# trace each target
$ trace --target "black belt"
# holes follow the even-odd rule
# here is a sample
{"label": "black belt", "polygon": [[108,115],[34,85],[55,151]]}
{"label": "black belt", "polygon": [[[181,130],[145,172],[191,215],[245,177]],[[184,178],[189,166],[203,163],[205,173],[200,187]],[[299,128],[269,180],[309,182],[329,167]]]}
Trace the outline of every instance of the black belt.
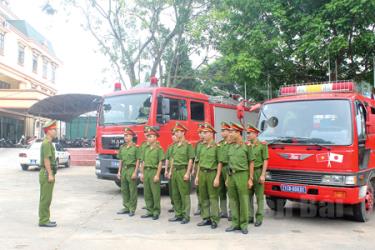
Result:
{"label": "black belt", "polygon": [[215,172],[218,170],[216,169],[210,169],[202,168],[198,171],[201,171],[205,173]]}
{"label": "black belt", "polygon": [[228,173],[229,176],[239,173],[249,171],[247,170],[234,170],[230,168],[227,170],[229,170]]}

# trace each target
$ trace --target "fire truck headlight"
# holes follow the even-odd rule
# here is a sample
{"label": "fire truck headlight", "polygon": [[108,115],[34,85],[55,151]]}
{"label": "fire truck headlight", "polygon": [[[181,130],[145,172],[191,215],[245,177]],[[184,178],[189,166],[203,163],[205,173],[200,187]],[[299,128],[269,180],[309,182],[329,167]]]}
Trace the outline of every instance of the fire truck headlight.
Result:
{"label": "fire truck headlight", "polygon": [[322,184],[331,185],[343,185],[344,183],[344,176],[336,175],[324,175],[321,182]]}
{"label": "fire truck headlight", "polygon": [[266,171],[265,178],[267,180],[271,180],[272,178],[270,171]]}
{"label": "fire truck headlight", "polygon": [[357,185],[357,176],[346,176],[345,179],[345,185]]}
{"label": "fire truck headlight", "polygon": [[357,185],[357,176],[353,176],[335,175],[324,175],[322,179],[321,183],[327,185],[351,185],[349,186]]}

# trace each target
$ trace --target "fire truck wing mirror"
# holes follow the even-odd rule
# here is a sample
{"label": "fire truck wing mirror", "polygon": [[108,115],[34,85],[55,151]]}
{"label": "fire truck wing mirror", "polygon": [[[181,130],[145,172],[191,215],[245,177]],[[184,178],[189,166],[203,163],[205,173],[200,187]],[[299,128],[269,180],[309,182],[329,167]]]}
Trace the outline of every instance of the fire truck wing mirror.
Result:
{"label": "fire truck wing mirror", "polygon": [[271,117],[267,120],[267,124],[272,128],[276,127],[278,125],[278,121],[277,117],[273,117],[275,116]]}

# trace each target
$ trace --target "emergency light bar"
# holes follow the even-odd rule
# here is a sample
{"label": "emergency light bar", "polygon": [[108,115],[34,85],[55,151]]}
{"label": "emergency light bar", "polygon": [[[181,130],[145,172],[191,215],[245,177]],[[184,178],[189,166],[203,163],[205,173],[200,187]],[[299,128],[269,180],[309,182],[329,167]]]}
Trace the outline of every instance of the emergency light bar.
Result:
{"label": "emergency light bar", "polygon": [[354,82],[349,81],[345,82],[346,81],[342,81],[338,82],[328,82],[316,83],[301,85],[290,85],[282,86],[279,91],[279,96],[285,96],[303,94],[319,93],[340,92],[354,92],[356,88]]}

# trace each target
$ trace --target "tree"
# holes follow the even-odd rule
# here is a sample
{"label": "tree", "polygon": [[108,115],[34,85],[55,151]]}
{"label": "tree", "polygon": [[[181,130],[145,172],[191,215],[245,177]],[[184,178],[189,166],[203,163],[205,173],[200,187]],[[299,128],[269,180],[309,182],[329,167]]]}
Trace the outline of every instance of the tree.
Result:
{"label": "tree", "polygon": [[331,80],[341,79],[370,80],[369,76],[373,66],[371,62],[375,52],[375,38],[374,34],[375,14],[375,2],[370,0],[355,1],[347,0],[267,0],[263,1],[249,0],[226,0],[216,3],[214,10],[218,12],[214,28],[216,36],[215,45],[222,55],[219,64],[225,64],[223,74],[230,74],[229,84],[241,86],[241,93],[246,83],[248,95],[260,100],[271,96],[272,90],[285,83],[290,84],[296,83],[328,80],[328,59],[332,69]]}
{"label": "tree", "polygon": [[[188,24],[193,21],[197,12],[196,10],[204,7],[206,0],[135,0],[131,3],[124,0],[108,0],[107,2],[91,0],[64,0],[69,6],[73,6],[80,9],[86,19],[86,28],[93,36],[97,41],[100,46],[103,53],[108,57],[118,73],[122,83],[125,83],[126,75],[129,79],[131,86],[140,83],[142,76],[153,76],[158,74],[163,84],[168,85],[173,74],[170,70],[172,65],[166,65],[162,60],[167,49],[175,45],[175,48],[179,48],[180,41],[185,35]],[[173,60],[171,60],[167,63],[175,63],[175,55]]]}

